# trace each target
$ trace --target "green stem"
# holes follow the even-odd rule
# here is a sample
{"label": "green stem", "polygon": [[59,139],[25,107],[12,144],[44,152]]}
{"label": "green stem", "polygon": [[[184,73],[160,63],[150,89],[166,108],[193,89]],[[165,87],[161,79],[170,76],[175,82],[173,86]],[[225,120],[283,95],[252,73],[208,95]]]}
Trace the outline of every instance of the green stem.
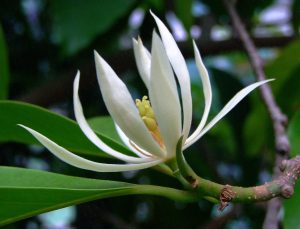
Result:
{"label": "green stem", "polygon": [[142,194],[149,195],[162,196],[176,201],[185,202],[194,202],[198,201],[201,197],[198,193],[194,192],[186,191],[179,190],[171,188],[158,186],[148,185],[139,185],[135,187],[137,188],[136,189],[132,189],[132,193],[130,194]]}

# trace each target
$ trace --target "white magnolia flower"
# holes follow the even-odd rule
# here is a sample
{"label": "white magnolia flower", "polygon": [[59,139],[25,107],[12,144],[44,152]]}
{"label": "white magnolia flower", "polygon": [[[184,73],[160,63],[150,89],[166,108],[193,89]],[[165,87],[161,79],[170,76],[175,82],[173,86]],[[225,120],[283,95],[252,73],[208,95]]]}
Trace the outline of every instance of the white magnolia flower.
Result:
{"label": "white magnolia flower", "polygon": [[[121,81],[113,70],[97,52],[95,52],[95,60],[98,80],[103,98],[107,108],[114,121],[120,137],[126,146],[135,153],[135,157],[126,155],[113,149],[97,137],[85,119],[78,93],[80,73],[78,72],[74,81],[74,110],[76,119],[81,129],[88,139],[99,148],[111,156],[126,162],[126,164],[107,164],[90,161],[72,153],[31,128],[20,125],[27,130],[50,151],[59,158],[69,164],[84,169],[101,172],[111,172],[144,169],[168,161],[176,156],[176,146],[181,136],[183,136],[183,151],[198,140],[222,118],[251,91],[270,80],[254,83],[238,92],[208,124],[207,120],[212,100],[212,92],[208,74],[195,43],[193,43],[196,64],[203,84],[203,91],[205,99],[205,107],[201,121],[195,131],[189,136],[192,119],[192,101],[189,75],[186,63],[173,37],[161,20],[152,13],[159,30],[161,38],[153,31],[151,54],[143,45],[141,39],[133,40],[134,53],[140,75],[148,90],[150,102],[145,95],[142,100],[133,100],[125,84]],[[178,93],[176,79],[180,85],[181,101]]]}

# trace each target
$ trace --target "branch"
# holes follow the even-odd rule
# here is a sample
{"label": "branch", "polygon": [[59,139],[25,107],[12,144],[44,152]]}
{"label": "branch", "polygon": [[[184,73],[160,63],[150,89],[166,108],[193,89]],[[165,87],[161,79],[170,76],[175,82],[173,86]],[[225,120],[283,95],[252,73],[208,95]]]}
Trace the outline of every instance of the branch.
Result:
{"label": "branch", "polygon": [[229,202],[244,203],[248,203],[259,202],[269,200],[278,197],[289,198],[293,195],[296,181],[297,181],[300,175],[300,156],[297,156],[291,159],[282,161],[279,167],[280,173],[278,177],[273,180],[269,182],[259,186],[249,187],[244,187],[225,185],[219,184],[202,178],[194,174],[194,172],[187,175],[185,171],[184,174],[179,166],[179,171],[189,184],[191,190],[197,191],[201,196],[213,202],[219,201],[221,205],[220,206],[220,210],[222,210],[227,206]]}
{"label": "branch", "polygon": [[183,185],[185,187],[191,191],[197,192],[199,196],[215,203],[220,202],[219,210],[226,208],[229,202],[252,202],[250,203],[269,200],[278,197],[289,198],[293,195],[296,181],[297,181],[300,175],[300,155],[289,160],[282,160],[278,169],[278,176],[272,180],[272,181],[259,186],[249,187],[244,187],[224,185],[208,180],[198,176],[187,163],[182,152],[182,136],[178,142],[176,148],[176,159],[169,161],[169,165],[172,170],[174,175]]}
{"label": "branch", "polygon": [[[288,158],[290,147],[285,127],[287,123],[287,117],[282,113],[280,109],[276,103],[273,95],[269,85],[265,84],[260,87],[261,96],[265,104],[270,116],[272,120],[275,137],[275,142],[277,154],[274,169],[274,177],[276,177],[281,173],[278,171],[278,167],[283,159]],[[258,54],[254,44],[246,30],[240,18],[233,5],[232,1],[228,0],[223,0],[223,1],[232,20],[234,28],[242,41],[247,52],[252,66],[258,80],[265,80],[266,78],[263,68],[263,64],[262,60]],[[278,218],[278,212],[281,204],[277,201],[273,200],[268,203],[267,213],[264,224],[264,228],[278,228],[279,219]],[[289,197],[293,193],[294,189],[289,186],[282,186],[284,198],[286,193]],[[299,176],[295,174],[299,171],[297,171],[290,170],[292,176]],[[300,163],[300,161],[295,160],[296,163]]]}

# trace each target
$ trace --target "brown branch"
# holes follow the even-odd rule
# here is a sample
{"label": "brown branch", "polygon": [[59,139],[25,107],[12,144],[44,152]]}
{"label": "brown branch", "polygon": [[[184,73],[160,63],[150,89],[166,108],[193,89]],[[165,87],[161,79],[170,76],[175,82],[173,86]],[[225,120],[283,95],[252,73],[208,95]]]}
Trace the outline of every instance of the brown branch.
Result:
{"label": "brown branch", "polygon": [[[220,210],[223,210],[227,206],[229,202],[240,203],[247,203],[259,202],[269,200],[278,197],[289,198],[293,195],[296,181],[297,181],[300,175],[300,155],[288,160],[282,160],[279,166],[279,175],[271,181],[262,185],[250,187],[244,187],[219,184],[209,180],[207,180],[198,176],[189,168],[185,170],[183,163],[178,163],[178,170],[176,170],[177,174],[181,175],[185,179],[184,185],[188,184],[188,188],[192,190],[197,190],[201,195],[209,200],[216,201],[220,201]],[[196,182],[197,186],[194,185]]]}
{"label": "brown branch", "polygon": [[[61,73],[59,77],[56,77],[57,80],[49,81],[25,94],[16,99],[23,101],[46,107],[71,98],[72,94],[72,83],[77,69],[74,65],[72,69],[68,69]],[[239,39],[229,39],[231,40],[217,41],[212,41],[205,43],[197,43],[202,55],[215,55],[226,52],[241,50],[243,46]],[[106,58],[108,62],[119,75],[129,70],[135,68],[135,64],[132,50],[124,50],[113,56]],[[87,90],[92,85],[96,82],[95,71],[93,66],[90,61],[92,59],[92,55],[87,62],[83,64],[80,69],[82,74],[80,87]],[[296,38],[294,37],[283,36],[285,37],[252,38],[258,47],[281,47],[286,45]],[[184,56],[193,58],[194,55],[191,44],[182,41],[179,46],[182,51]]]}
{"label": "brown branch", "polygon": [[[287,118],[282,112],[276,103],[273,95],[269,85],[265,84],[260,87],[261,96],[264,102],[268,111],[273,124],[275,139],[276,151],[277,151],[275,164],[274,171],[274,177],[276,177],[280,174],[277,168],[278,168],[283,158],[288,158],[290,147],[285,127],[287,123]],[[224,3],[233,23],[233,25],[247,52],[252,66],[258,80],[265,80],[266,78],[263,68],[263,64],[262,60],[259,55],[254,44],[246,30],[238,14],[233,5],[232,1],[228,0],[223,0]],[[264,224],[264,228],[278,228],[279,221],[278,216],[278,211],[281,205],[278,201],[273,200],[268,203],[267,212]]]}

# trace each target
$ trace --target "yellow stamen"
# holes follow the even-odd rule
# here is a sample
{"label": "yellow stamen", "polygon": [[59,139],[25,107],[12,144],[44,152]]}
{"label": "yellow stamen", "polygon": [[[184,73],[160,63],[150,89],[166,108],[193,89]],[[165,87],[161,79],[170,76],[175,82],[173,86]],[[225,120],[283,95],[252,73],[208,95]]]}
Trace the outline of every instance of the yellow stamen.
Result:
{"label": "yellow stamen", "polygon": [[136,100],[136,105],[139,111],[139,113],[145,124],[148,129],[153,137],[159,144],[162,147],[164,147],[164,144],[161,136],[160,131],[155,118],[155,115],[147,96],[143,96],[142,99],[143,100],[137,99]]}

